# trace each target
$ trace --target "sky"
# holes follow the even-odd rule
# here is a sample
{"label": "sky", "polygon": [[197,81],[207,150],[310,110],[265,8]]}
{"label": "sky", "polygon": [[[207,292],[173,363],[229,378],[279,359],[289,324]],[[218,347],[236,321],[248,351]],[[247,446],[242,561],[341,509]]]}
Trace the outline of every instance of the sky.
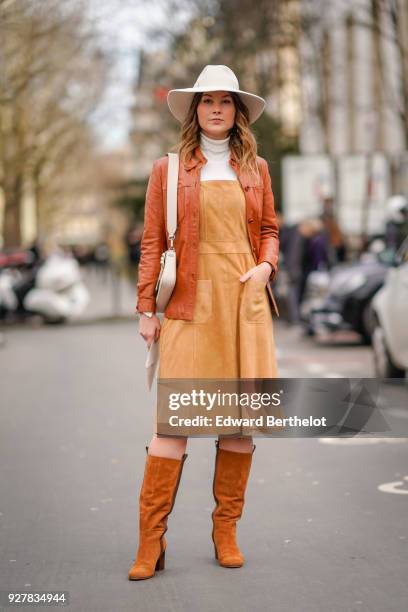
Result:
{"label": "sky", "polygon": [[102,150],[107,151],[116,149],[126,145],[130,126],[130,120],[129,109],[133,101],[132,88],[137,75],[139,48],[152,48],[152,42],[147,39],[147,26],[153,24],[161,25],[163,18],[162,12],[155,2],[150,2],[147,9],[146,2],[126,0],[89,0],[91,15],[98,18],[98,28],[102,45],[105,50],[113,60],[114,64],[112,69],[108,87],[104,96],[92,117],[92,125],[97,135],[98,147]]}
{"label": "sky", "polygon": [[[114,61],[114,67],[112,71],[108,88],[98,108],[92,118],[92,125],[96,132],[99,150],[108,151],[126,146],[130,125],[130,118],[129,109],[133,102],[132,87],[137,76],[139,49],[153,49],[157,44],[150,40],[148,34],[148,26],[162,27],[166,19],[161,0],[88,0],[91,17],[97,17],[98,29],[103,47]],[[188,18],[187,14],[176,16],[182,21]]]}

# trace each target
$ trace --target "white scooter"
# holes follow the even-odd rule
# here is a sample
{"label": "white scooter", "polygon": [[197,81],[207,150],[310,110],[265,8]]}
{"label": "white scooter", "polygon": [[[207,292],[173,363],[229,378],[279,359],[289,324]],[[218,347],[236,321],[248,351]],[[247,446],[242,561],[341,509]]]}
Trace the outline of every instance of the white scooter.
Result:
{"label": "white scooter", "polygon": [[70,319],[74,319],[84,312],[90,300],[90,294],[82,281],[79,264],[72,256],[53,254],[47,258],[43,265],[38,270],[35,281],[35,285],[25,296],[23,300],[24,309],[33,313],[39,313],[47,323],[62,323]]}

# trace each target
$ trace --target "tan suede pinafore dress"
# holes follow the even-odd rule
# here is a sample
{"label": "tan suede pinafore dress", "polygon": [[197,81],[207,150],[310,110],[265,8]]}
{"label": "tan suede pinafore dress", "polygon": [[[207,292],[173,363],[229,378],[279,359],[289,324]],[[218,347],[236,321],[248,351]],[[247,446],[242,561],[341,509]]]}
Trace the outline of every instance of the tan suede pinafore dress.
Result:
{"label": "tan suede pinafore dress", "polygon": [[278,376],[274,342],[272,314],[264,282],[248,279],[245,283],[239,280],[240,276],[255,265],[246,225],[246,206],[244,193],[238,180],[207,180],[200,183],[200,208],[199,249],[196,302],[192,321],[164,318],[161,327],[159,343],[159,378],[274,378]]}

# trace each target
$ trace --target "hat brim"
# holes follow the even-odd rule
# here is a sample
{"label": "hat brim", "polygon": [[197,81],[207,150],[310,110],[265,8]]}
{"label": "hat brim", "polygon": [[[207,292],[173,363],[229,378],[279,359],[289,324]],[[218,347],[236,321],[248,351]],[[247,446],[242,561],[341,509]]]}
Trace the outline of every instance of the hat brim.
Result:
{"label": "hat brim", "polygon": [[170,90],[167,95],[167,101],[170,111],[177,120],[182,123],[186,117],[195,93],[199,92],[220,91],[229,91],[238,94],[247,107],[249,112],[249,123],[252,124],[260,117],[265,107],[266,103],[264,99],[259,96],[240,90],[221,89],[219,85],[218,87],[199,87]]}

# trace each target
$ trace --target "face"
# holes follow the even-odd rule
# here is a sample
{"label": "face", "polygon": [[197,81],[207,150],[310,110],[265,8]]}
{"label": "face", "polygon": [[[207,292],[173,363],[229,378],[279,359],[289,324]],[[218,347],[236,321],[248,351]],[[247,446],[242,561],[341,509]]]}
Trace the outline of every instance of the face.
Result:
{"label": "face", "polygon": [[223,91],[217,91],[213,92],[204,92],[197,107],[197,115],[199,124],[202,132],[207,136],[214,139],[222,139],[227,138],[229,131],[234,125],[236,111],[233,98],[229,92]]}

